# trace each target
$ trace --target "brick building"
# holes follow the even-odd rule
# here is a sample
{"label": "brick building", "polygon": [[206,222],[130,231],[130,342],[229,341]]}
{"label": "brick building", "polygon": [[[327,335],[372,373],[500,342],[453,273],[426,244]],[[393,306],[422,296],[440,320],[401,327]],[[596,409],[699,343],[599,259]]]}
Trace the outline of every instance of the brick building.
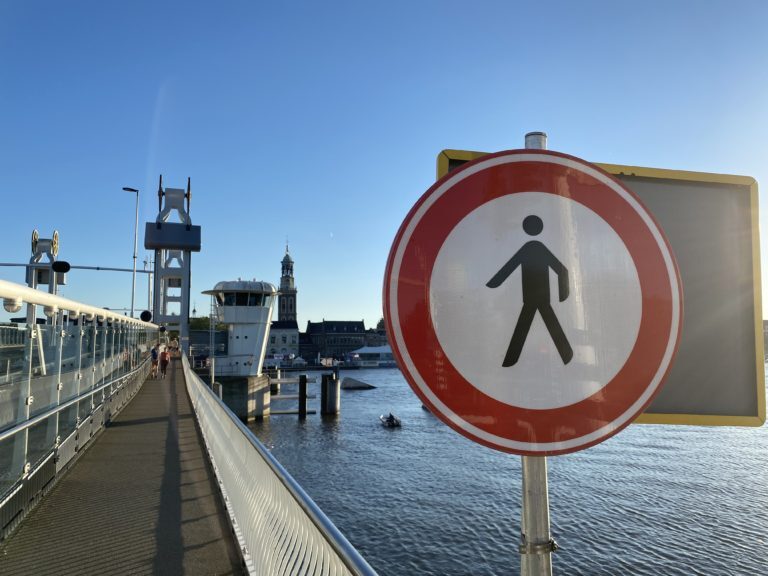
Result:
{"label": "brick building", "polygon": [[301,334],[300,343],[300,356],[310,362],[318,357],[343,359],[347,353],[362,347],[366,344],[366,332],[364,321],[332,321],[324,320],[320,322],[308,322],[306,332]]}

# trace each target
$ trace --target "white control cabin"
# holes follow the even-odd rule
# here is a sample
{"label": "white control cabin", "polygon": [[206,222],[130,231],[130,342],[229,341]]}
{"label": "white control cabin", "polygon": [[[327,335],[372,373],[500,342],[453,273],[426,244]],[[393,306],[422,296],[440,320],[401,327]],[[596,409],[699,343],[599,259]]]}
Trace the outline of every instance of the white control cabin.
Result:
{"label": "white control cabin", "polygon": [[226,356],[215,358],[215,376],[257,376],[261,374],[269,333],[272,312],[277,291],[276,287],[270,283],[256,280],[249,281],[238,280],[218,282],[213,289],[202,293],[214,296],[216,307],[216,320],[227,325],[228,337],[228,352]]}

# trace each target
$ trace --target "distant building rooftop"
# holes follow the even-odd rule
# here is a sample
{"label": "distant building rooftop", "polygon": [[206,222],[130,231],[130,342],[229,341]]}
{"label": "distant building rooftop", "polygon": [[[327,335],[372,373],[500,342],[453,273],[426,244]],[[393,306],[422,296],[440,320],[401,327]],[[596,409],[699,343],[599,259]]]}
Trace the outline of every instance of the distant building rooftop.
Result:
{"label": "distant building rooftop", "polygon": [[391,354],[392,350],[390,345],[384,345],[382,346],[368,346],[352,351],[351,354]]}
{"label": "distant building rooftop", "polygon": [[365,331],[364,321],[330,321],[324,320],[321,322],[308,322],[306,332],[309,334],[332,333],[342,333],[346,334],[353,333],[364,333]]}

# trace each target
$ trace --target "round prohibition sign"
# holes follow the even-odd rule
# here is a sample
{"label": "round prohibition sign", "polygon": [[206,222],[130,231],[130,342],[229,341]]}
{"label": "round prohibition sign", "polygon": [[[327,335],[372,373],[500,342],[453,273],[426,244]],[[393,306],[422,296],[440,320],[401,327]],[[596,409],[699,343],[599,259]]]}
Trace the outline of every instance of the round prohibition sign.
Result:
{"label": "round prohibition sign", "polygon": [[572,156],[541,150],[518,150],[490,154],[462,166],[435,183],[414,205],[399,229],[390,252],[384,278],[384,316],[393,352],[407,381],[430,411],[458,432],[480,444],[511,453],[542,456],[569,453],[597,444],[625,428],[648,406],[659,391],[676,353],[682,325],[682,288],[674,255],[661,229],[639,199],[620,182],[593,165]]}

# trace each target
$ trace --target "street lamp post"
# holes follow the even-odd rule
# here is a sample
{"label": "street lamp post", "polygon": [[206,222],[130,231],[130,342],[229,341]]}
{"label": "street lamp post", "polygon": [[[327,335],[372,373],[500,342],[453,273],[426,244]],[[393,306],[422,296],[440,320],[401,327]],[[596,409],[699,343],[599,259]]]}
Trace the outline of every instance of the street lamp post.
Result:
{"label": "street lamp post", "polygon": [[153,310],[152,301],[152,284],[153,276],[151,272],[154,264],[154,261],[151,256],[144,258],[144,269],[146,272],[149,268],[150,271],[147,275],[147,310],[151,312]]}
{"label": "street lamp post", "polygon": [[136,283],[137,246],[138,220],[139,196],[139,191],[140,190],[128,187],[122,187],[123,191],[134,193],[136,194],[135,213],[134,245],[133,260],[133,273],[132,284],[131,307],[131,317],[134,318],[135,289]]}

